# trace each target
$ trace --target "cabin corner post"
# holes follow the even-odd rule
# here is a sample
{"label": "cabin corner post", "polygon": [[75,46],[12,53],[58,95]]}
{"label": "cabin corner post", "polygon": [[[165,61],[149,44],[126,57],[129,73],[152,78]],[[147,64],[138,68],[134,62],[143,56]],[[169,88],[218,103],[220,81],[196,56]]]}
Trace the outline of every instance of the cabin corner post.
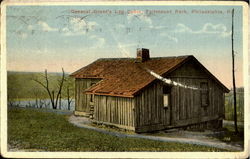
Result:
{"label": "cabin corner post", "polygon": [[139,125],[137,125],[138,121],[137,117],[138,119],[137,110],[137,99],[135,95],[133,98],[133,117],[134,121],[133,119],[134,128],[137,129],[135,128]]}

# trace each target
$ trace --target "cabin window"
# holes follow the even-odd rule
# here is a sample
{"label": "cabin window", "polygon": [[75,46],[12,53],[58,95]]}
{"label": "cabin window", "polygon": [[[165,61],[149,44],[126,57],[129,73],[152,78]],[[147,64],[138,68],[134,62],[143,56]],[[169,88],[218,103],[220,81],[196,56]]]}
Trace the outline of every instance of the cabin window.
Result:
{"label": "cabin window", "polygon": [[208,83],[206,82],[201,82],[200,86],[201,88],[201,105],[204,106],[208,106],[209,104],[209,94]]}
{"label": "cabin window", "polygon": [[169,94],[164,94],[163,97],[164,104],[164,108],[168,108],[169,104]]}
{"label": "cabin window", "polygon": [[170,97],[171,87],[165,86],[163,88],[163,104],[164,108],[168,108],[170,105]]}

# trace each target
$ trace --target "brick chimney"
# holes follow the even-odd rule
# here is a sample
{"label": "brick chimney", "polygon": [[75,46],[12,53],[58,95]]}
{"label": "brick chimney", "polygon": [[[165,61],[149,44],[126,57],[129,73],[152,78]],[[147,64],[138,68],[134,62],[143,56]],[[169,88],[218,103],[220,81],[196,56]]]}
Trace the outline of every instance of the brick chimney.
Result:
{"label": "brick chimney", "polygon": [[146,61],[150,59],[149,49],[141,48],[137,48],[137,55],[136,62],[142,62]]}

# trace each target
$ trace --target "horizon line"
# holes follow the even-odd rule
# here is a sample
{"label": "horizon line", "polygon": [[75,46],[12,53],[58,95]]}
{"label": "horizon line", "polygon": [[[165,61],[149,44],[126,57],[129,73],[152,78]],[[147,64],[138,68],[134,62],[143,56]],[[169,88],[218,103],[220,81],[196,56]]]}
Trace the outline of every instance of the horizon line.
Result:
{"label": "horizon line", "polygon": [[[24,73],[44,73],[44,71],[39,71],[41,72],[35,71],[21,71],[7,70],[7,74],[9,72]],[[50,73],[62,74],[62,72],[47,72]],[[245,86],[243,85],[241,86],[235,87],[238,88],[245,88]],[[70,74],[72,73],[66,72],[64,73],[66,74]],[[231,92],[232,88],[232,87],[230,87],[229,89]]]}

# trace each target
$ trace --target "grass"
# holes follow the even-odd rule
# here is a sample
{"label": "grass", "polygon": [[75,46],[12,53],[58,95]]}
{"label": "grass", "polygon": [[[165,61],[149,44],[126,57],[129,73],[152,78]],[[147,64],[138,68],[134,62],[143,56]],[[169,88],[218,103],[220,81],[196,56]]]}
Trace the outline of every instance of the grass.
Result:
{"label": "grass", "polygon": [[131,134],[136,134],[134,131],[130,130],[123,129],[116,126],[110,125],[101,124],[101,123],[92,122],[90,125],[93,127],[99,128],[107,131],[120,133]]}
{"label": "grass", "polygon": [[244,127],[242,126],[238,126],[238,129],[239,133],[237,134],[235,134],[234,126],[232,125],[226,125],[228,126],[224,126],[224,132],[226,132],[222,135],[218,134],[220,135],[216,136],[215,137],[224,142],[231,143],[235,143],[239,144],[243,146],[244,144]]}
{"label": "grass", "polygon": [[68,116],[47,112],[41,112],[38,110],[33,109],[13,108],[9,108],[8,113],[8,144],[13,148],[41,151],[171,151],[218,151],[227,151],[222,149],[196,145],[167,142],[154,141],[150,140],[133,138],[121,138],[109,135],[86,129],[76,127],[71,124],[67,121]]}

